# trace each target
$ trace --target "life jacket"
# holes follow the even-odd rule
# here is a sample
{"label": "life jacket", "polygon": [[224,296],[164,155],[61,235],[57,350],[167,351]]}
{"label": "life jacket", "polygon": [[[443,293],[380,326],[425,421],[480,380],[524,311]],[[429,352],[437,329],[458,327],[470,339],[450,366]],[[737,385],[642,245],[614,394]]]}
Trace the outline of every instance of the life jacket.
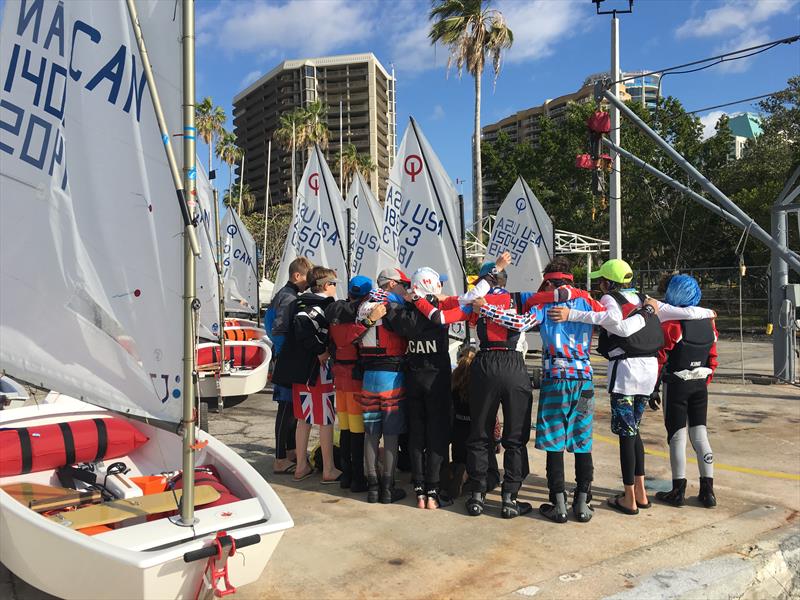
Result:
{"label": "life jacket", "polygon": [[688,320],[680,321],[681,331],[681,339],[669,353],[666,364],[666,370],[670,373],[707,366],[711,349],[716,340],[711,319],[703,319],[701,320]]}
{"label": "life jacket", "polygon": [[[477,321],[477,333],[480,343],[480,350],[519,350],[522,338],[520,332],[508,329],[481,316]],[[513,309],[516,305],[511,293],[501,288],[494,288],[485,297],[487,304],[504,310]]]}
{"label": "life jacket", "polygon": [[360,334],[364,332],[364,326],[356,322],[357,313],[352,303],[347,301],[336,301],[326,309],[326,317],[329,323],[329,336],[331,343],[331,353],[336,363],[353,364],[358,360],[358,348],[356,343]]}
{"label": "life jacket", "polygon": [[[367,329],[366,333],[360,338],[360,355],[364,358],[401,357],[407,352],[407,342],[406,338],[393,331],[391,327],[391,316],[388,312],[387,315],[373,326]],[[382,302],[389,305],[388,294],[383,290],[379,289],[372,291],[369,297],[370,302]],[[393,310],[390,306],[389,311]]]}
{"label": "life jacket", "polygon": [[641,315],[645,323],[644,327],[627,337],[621,337],[614,334],[610,334],[602,327],[598,340],[598,352],[608,360],[619,360],[637,357],[655,357],[664,343],[664,338],[659,319],[655,314],[645,310],[643,306],[645,298],[642,294],[636,293],[643,305],[638,307],[628,301],[624,295],[617,291],[613,291],[608,294],[618,303],[624,319],[637,315]]}
{"label": "life jacket", "polygon": [[[421,325],[417,330],[409,334],[407,340],[408,342],[407,351],[412,361],[414,357],[435,355],[444,356],[449,359],[449,341],[448,328],[433,322],[427,319],[420,319]],[[440,303],[436,297],[428,296],[428,301],[434,306],[438,308]],[[414,307],[410,307],[406,310],[418,310]]]}

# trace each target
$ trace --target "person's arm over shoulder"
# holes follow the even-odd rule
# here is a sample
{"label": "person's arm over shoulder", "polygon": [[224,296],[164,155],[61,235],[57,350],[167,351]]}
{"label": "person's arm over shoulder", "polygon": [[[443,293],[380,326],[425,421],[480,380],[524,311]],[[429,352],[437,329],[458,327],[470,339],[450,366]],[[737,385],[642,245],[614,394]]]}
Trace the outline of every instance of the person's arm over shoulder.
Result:
{"label": "person's arm over shoulder", "polygon": [[707,380],[707,384],[711,382],[718,366],[718,352],[717,347],[718,333],[714,321],[712,321],[712,327],[714,334],[714,343],[713,343],[709,353],[708,366],[712,371],[712,373]]}
{"label": "person's arm over shoulder", "polygon": [[681,339],[681,330],[680,323],[676,321],[665,321],[661,325],[664,336],[664,344],[658,352],[658,360],[659,374],[661,373],[666,362],[669,352],[674,348],[676,343]]}
{"label": "person's arm over shoulder", "polygon": [[444,325],[464,321],[469,319],[472,313],[472,309],[471,305],[462,306],[459,304],[452,308],[443,310],[432,305],[426,298],[422,297],[415,300],[414,305],[423,315],[433,322]]}
{"label": "person's arm over shoulder", "polygon": [[581,310],[574,308],[570,308],[568,320],[606,327],[610,323],[624,320],[619,306],[615,300],[609,295],[603,295],[597,305],[603,310],[594,310],[594,305],[591,305],[593,310]]}
{"label": "person's arm over shoulder", "polygon": [[658,307],[658,316],[660,321],[685,320],[695,320],[711,318],[712,319],[716,317],[716,313],[712,310],[700,307],[678,307],[657,301]]}
{"label": "person's arm over shoulder", "polygon": [[513,309],[505,310],[498,307],[487,304],[481,307],[480,312],[481,316],[489,319],[495,323],[513,331],[525,332],[533,328],[541,322],[539,315],[536,310],[520,314]]}

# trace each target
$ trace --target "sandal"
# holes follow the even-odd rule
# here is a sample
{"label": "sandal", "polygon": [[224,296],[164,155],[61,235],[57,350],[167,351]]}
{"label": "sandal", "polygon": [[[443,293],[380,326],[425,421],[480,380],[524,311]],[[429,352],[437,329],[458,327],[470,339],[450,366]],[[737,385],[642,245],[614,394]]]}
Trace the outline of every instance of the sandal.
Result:
{"label": "sandal", "polygon": [[334,479],[321,479],[321,483],[324,484],[335,484],[340,482],[342,477],[342,473]]}
{"label": "sandal", "polygon": [[619,494],[607,500],[607,505],[612,508],[626,515],[631,515],[629,516],[637,515],[639,512],[638,508],[632,510],[618,503],[620,499],[625,495]]}
{"label": "sandal", "polygon": [[293,463],[281,470],[273,470],[274,475],[275,474],[294,474],[296,470],[296,464]]}
{"label": "sandal", "polygon": [[295,471],[295,475],[292,479],[292,481],[297,482],[299,482],[309,478],[314,474],[314,470],[313,469],[308,472],[298,477],[296,472]]}

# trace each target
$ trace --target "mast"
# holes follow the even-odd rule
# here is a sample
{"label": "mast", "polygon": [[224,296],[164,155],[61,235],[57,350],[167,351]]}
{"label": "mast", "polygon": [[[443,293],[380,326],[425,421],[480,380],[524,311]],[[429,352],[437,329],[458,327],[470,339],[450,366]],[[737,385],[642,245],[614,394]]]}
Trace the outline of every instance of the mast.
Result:
{"label": "mast", "polygon": [[268,154],[267,161],[266,184],[265,198],[264,217],[264,232],[262,250],[262,278],[266,280],[266,260],[267,238],[268,208],[269,208],[270,178],[271,154],[271,138],[268,142]]}
{"label": "mast", "polygon": [[[222,267],[222,249],[220,229],[219,207],[218,192],[215,187],[213,194],[216,246],[216,257],[215,264],[217,272],[218,294],[218,304],[220,329],[219,334],[220,351],[219,366],[217,377],[217,383],[225,370],[225,337],[224,333],[225,315],[225,300]],[[218,413],[223,404],[220,385],[217,386],[218,400]]]}
{"label": "mast", "polygon": [[[184,237],[184,263],[183,362],[183,441],[182,445],[183,465],[183,495],[180,502],[180,517],[176,522],[184,527],[194,525],[194,459],[195,433],[194,411],[195,407],[195,338],[193,329],[195,290],[195,257],[191,250],[189,235]],[[182,6],[183,90],[183,113],[184,129],[183,142],[184,164],[184,186],[188,193],[190,218],[193,218],[196,206],[195,73],[195,45],[194,0],[183,0]],[[220,333],[223,338],[224,326],[223,320]],[[187,226],[186,230],[191,230],[191,226]]]}

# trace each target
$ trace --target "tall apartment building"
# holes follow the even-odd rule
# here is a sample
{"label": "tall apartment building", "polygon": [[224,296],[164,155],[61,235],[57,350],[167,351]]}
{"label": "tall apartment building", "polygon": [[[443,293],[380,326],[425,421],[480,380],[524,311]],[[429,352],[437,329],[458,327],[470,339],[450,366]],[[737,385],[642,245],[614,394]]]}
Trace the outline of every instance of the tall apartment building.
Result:
{"label": "tall apartment building", "polygon": [[[291,202],[291,153],[278,145],[273,138],[282,115],[319,99],[327,109],[327,123],[330,134],[326,157],[338,184],[339,172],[335,162],[340,145],[340,101],[342,138],[344,144],[352,143],[360,153],[369,154],[377,168],[371,173],[370,182],[373,191],[381,200],[385,192],[385,183],[394,160],[396,145],[396,109],[395,80],[371,53],[284,61],[234,97],[233,123],[238,145],[245,151],[244,180],[256,196],[256,208],[263,209],[265,199],[268,141],[273,139],[270,166],[270,197],[272,203]],[[298,182],[306,162],[299,152],[296,166]]]}

